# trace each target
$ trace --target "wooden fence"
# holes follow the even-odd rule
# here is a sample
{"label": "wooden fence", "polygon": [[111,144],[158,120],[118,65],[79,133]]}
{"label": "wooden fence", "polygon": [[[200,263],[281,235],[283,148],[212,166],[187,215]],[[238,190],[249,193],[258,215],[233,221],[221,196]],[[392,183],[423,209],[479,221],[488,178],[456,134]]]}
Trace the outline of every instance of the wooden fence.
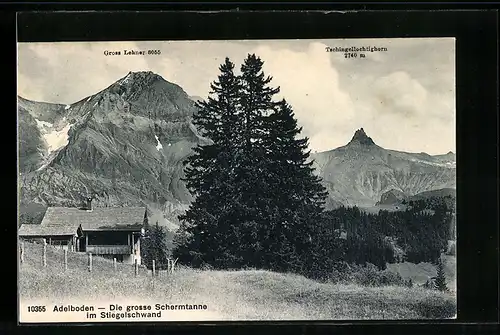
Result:
{"label": "wooden fence", "polygon": [[[47,244],[45,239],[42,244],[42,248],[41,263],[43,267],[47,267]],[[174,273],[176,264],[178,259],[167,259],[167,266],[166,273],[170,274]],[[24,241],[20,242],[20,259],[21,267],[25,261],[25,257],[26,253]],[[87,272],[93,272],[93,255],[90,251],[87,255]],[[65,271],[68,270],[68,249],[63,249],[64,254],[63,261],[63,266]],[[154,259],[152,263],[151,275],[154,277],[159,275],[160,273],[159,269],[156,268],[156,261]],[[133,265],[134,267],[134,275],[138,277],[139,271],[139,266],[138,261],[136,258]],[[112,268],[114,272],[118,271],[117,259],[113,257]],[[48,245],[54,249],[61,249],[54,246]]]}

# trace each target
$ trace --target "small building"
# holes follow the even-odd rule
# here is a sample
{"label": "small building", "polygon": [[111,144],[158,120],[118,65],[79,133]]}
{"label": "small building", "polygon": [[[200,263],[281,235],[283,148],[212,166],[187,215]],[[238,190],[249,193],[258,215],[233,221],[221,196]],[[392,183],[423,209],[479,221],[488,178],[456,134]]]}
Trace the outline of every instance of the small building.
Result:
{"label": "small building", "polygon": [[136,258],[141,265],[140,248],[140,239],[143,228],[147,221],[147,212],[145,207],[103,207],[92,208],[89,201],[89,206],[84,208],[49,207],[46,212],[41,224],[23,224],[19,229],[19,237],[24,240],[36,240],[45,239],[47,244],[71,251],[90,253],[108,258],[115,258],[119,261],[133,264]]}

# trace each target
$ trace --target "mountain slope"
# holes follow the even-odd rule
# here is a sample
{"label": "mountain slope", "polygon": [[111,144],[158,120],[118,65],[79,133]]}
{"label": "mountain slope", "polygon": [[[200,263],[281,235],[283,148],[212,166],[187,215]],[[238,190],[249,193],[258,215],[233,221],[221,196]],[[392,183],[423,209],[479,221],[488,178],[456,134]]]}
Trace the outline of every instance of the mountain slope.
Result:
{"label": "mountain slope", "polygon": [[438,189],[455,187],[455,168],[454,155],[450,154],[437,156],[432,156],[425,153],[409,153],[385,149],[375,144],[362,128],[356,131],[351,141],[346,145],[333,150],[314,154],[312,156],[317,173],[321,176],[331,198],[346,205],[373,206],[379,201],[384,193],[392,190],[407,195],[412,195],[426,191]]}
{"label": "mountain slope", "polygon": [[427,199],[434,197],[449,197],[454,200],[456,197],[456,190],[452,188],[444,188],[442,189],[432,190],[419,193],[409,197],[410,202],[411,201]]}
{"label": "mountain slope", "polygon": [[63,143],[65,136],[61,133],[61,129],[53,125],[58,122],[64,113],[65,107],[64,105],[30,101],[18,96],[18,128],[20,173],[24,173],[33,171],[37,169],[49,158],[51,151],[61,143]]}
{"label": "mountain slope", "polygon": [[[26,134],[39,132],[37,142],[24,144],[19,151],[30,160],[22,159],[21,165],[27,166],[20,171],[21,203],[37,203],[68,206],[80,205],[81,198],[89,193],[95,193],[95,206],[149,205],[151,215],[156,211],[175,217],[176,210],[182,210],[191,199],[182,181],[182,160],[191,153],[191,148],[205,140],[197,134],[190,121],[195,108],[194,103],[180,87],[165,80],[152,72],[132,72],[102,91],[68,106],[30,102],[20,97],[20,112],[24,114],[25,123],[30,132],[21,133],[21,141],[27,141]],[[35,128],[32,118],[42,120],[43,116],[45,130],[40,126]],[[48,151],[40,158],[35,155],[33,147]],[[37,171],[27,167],[34,165],[30,161],[38,161]],[[23,104],[30,104],[31,109],[23,111]],[[49,106],[44,110],[40,106]]]}

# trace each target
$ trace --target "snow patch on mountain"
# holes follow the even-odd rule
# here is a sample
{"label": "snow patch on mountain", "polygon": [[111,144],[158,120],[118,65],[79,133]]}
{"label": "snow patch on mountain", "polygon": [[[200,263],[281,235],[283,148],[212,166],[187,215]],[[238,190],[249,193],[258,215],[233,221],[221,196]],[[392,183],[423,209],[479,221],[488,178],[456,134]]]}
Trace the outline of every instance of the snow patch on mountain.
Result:
{"label": "snow patch on mountain", "polygon": [[46,128],[52,128],[53,126],[53,124],[49,122],[43,121],[36,119],[35,118],[38,127],[43,134],[43,132],[45,129]]}
{"label": "snow patch on mountain", "polygon": [[37,169],[36,171],[40,171],[47,167],[49,163],[46,163],[44,164]]}
{"label": "snow patch on mountain", "polygon": [[57,150],[67,145],[68,143],[68,133],[72,126],[73,125],[68,123],[66,126],[59,130],[55,129],[42,135],[48,146],[48,150],[49,154],[52,152]]}
{"label": "snow patch on mountain", "polygon": [[160,141],[159,140],[158,136],[156,135],[155,134],[155,138],[157,142],[156,150],[157,149],[159,152],[162,148],[163,150],[163,147]]}

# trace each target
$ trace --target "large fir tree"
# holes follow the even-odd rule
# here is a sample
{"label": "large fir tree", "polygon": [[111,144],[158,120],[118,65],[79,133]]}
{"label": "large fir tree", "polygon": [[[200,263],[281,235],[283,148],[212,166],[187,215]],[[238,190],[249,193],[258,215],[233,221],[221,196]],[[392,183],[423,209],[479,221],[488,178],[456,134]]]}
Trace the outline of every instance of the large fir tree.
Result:
{"label": "large fir tree", "polygon": [[[194,154],[185,161],[185,176],[184,180],[188,189],[195,198],[188,211],[180,217],[181,221],[181,228],[175,239],[176,247],[174,251],[174,256],[179,257],[180,262],[188,263],[194,266],[199,266],[209,261],[213,262],[222,261],[221,266],[229,265],[218,256],[228,248],[225,244],[231,236],[230,230],[223,226],[227,216],[227,209],[234,198],[233,185],[235,161],[238,155],[242,127],[239,116],[239,99],[240,83],[239,79],[234,73],[234,65],[227,57],[220,67],[220,74],[217,81],[211,84],[211,95],[207,100],[198,103],[198,111],[193,117],[193,123],[201,133],[212,142],[207,145],[198,145],[194,150]],[[221,234],[226,234],[225,238],[221,239]]]}
{"label": "large fir tree", "polygon": [[270,185],[270,194],[278,211],[272,223],[272,238],[268,240],[269,244],[268,256],[272,264],[278,264],[278,270],[283,267],[287,270],[304,270],[304,266],[315,261],[313,249],[318,242],[317,234],[321,228],[323,207],[327,194],[318,177],[313,173],[312,162],[309,158],[308,138],[297,138],[303,129],[298,126],[291,106],[283,99],[277,104],[274,112],[265,119],[265,137],[263,142],[268,158],[267,174]]}
{"label": "large fir tree", "polygon": [[240,95],[242,127],[242,145],[235,172],[235,205],[232,218],[237,225],[240,238],[237,253],[244,266],[259,267],[266,267],[266,251],[265,241],[271,238],[270,233],[270,224],[275,218],[275,200],[272,193],[273,185],[269,182],[274,177],[269,174],[269,156],[264,143],[267,133],[266,120],[274,112],[276,103],[272,98],[279,92],[279,88],[274,88],[270,86],[273,77],[264,75],[263,66],[264,62],[254,54],[249,54],[241,67],[241,88]]}
{"label": "large fir tree", "polygon": [[220,68],[221,73],[212,87],[213,96],[199,105],[199,111],[194,117],[194,122],[203,135],[211,139],[212,144],[196,147],[195,154],[186,161],[186,181],[188,187],[196,198],[185,215],[180,217],[182,222],[174,253],[183,262],[196,266],[208,263],[219,268],[238,267],[252,267],[305,272],[306,263],[310,262],[309,248],[315,244],[315,225],[319,219],[326,194],[313,172],[307,149],[307,138],[301,139],[295,137],[301,132],[290,105],[283,101],[277,102],[273,99],[280,89],[269,86],[272,78],[264,74],[262,60],[254,55],[248,55],[241,67],[241,76],[234,76],[234,67],[228,59]]}

